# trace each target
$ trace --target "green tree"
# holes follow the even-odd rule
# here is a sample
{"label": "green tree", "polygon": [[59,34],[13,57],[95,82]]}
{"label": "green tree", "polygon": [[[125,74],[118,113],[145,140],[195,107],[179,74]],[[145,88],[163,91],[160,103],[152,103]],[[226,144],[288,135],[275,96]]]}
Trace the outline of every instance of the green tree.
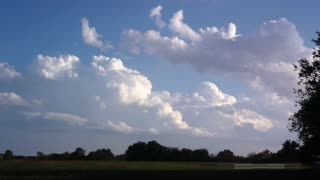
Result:
{"label": "green tree", "polygon": [[43,152],[38,151],[37,154],[37,158],[38,160],[42,160],[47,159],[46,153],[45,155]]}
{"label": "green tree", "polygon": [[114,159],[114,155],[111,151],[110,149],[98,149],[98,150],[90,152],[87,156],[86,158],[90,160],[110,160]]}
{"label": "green tree", "polygon": [[277,153],[277,157],[279,158],[283,161],[297,161],[299,158],[299,150],[300,146],[296,141],[286,140],[282,145],[282,149],[280,149]]}
{"label": "green tree", "polygon": [[195,161],[208,161],[210,158],[209,154],[207,149],[197,149],[193,151],[192,154],[192,160]]}
{"label": "green tree", "polygon": [[12,151],[10,150],[6,150],[3,156],[3,159],[8,160],[10,160],[14,158],[14,155]]}
{"label": "green tree", "polygon": [[127,158],[127,160],[132,161],[138,161],[147,160],[146,155],[147,154],[146,143],[144,142],[139,142],[135,143],[129,146],[125,153],[125,154]]}
{"label": "green tree", "polygon": [[233,152],[231,150],[227,149],[223,151],[221,151],[217,154],[216,159],[219,161],[229,162],[234,161],[235,157]]}
{"label": "green tree", "polygon": [[301,148],[301,152],[303,152],[305,160],[310,160],[312,156],[319,156],[320,154],[320,89],[320,32],[317,32],[318,38],[312,40],[316,45],[313,51],[313,56],[312,60],[303,59],[299,60],[297,65],[294,65],[295,71],[298,71],[298,75],[299,79],[298,84],[299,88],[294,90],[297,97],[296,104],[300,109],[292,115],[289,119],[289,130],[292,132],[297,132],[298,134],[299,140],[301,140],[303,144]]}
{"label": "green tree", "polygon": [[79,148],[75,148],[77,149],[73,152],[71,154],[72,159],[76,159],[77,160],[86,158],[85,157],[85,150],[83,148],[77,147]]}

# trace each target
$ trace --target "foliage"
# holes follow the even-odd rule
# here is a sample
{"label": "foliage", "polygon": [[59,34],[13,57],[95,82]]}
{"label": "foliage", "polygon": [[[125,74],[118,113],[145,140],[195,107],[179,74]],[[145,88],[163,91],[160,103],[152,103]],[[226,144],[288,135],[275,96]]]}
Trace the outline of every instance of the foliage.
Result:
{"label": "foliage", "polygon": [[114,159],[114,155],[111,151],[110,149],[98,149],[98,150],[90,152],[86,157],[86,159],[93,160],[110,160]]}
{"label": "foliage", "polygon": [[257,153],[250,153],[247,157],[235,156],[233,152],[228,149],[221,151],[215,156],[209,153],[207,149],[197,149],[193,150],[185,148],[180,149],[175,147],[169,147],[162,145],[155,141],[143,142],[138,142],[130,145],[124,154],[117,155],[115,156],[110,149],[99,149],[89,152],[87,156],[85,153],[86,151],[82,148],[76,148],[73,152],[69,153],[68,151],[60,154],[58,153],[46,154],[40,151],[37,152],[36,156],[14,156],[12,151],[8,150],[2,155],[4,159],[18,159],[25,160],[29,159],[38,160],[93,160],[108,161],[112,160],[123,161],[127,160],[130,161],[165,161],[188,162],[226,162],[249,163],[267,163],[290,162],[295,162],[299,160],[300,145],[294,141],[288,140],[283,143],[283,147],[278,152],[274,153],[268,150]]}
{"label": "foliage", "polygon": [[39,160],[43,160],[47,159],[47,155],[46,157],[45,153],[38,151],[37,154],[37,159]]}
{"label": "foliage", "polygon": [[231,162],[234,161],[235,157],[233,152],[231,150],[227,149],[223,151],[221,151],[219,152],[216,157],[217,161],[227,162]]}
{"label": "foliage", "polygon": [[80,159],[84,159],[86,155],[85,154],[85,150],[83,148],[77,147],[79,148],[75,148],[77,149],[69,155],[71,155],[71,159],[75,159],[79,160]]}
{"label": "foliage", "polygon": [[135,143],[134,144],[129,146],[125,153],[127,160],[132,161],[210,161],[210,157],[207,149],[197,149],[192,151],[192,150],[184,148],[180,150],[180,149],[176,148],[168,147],[162,145],[155,141],[151,141],[147,143],[143,142],[139,142]]}
{"label": "foliage", "polygon": [[12,151],[10,150],[6,150],[3,156],[4,161],[5,160],[9,160],[14,159],[14,155]]}
{"label": "foliage", "polygon": [[298,84],[300,88],[294,90],[297,97],[296,104],[300,109],[292,115],[289,119],[289,130],[292,132],[297,132],[299,139],[303,142],[303,146],[301,147],[301,151],[305,157],[310,159],[311,157],[316,155],[320,155],[320,118],[320,77],[320,33],[317,31],[318,38],[312,41],[318,46],[314,48],[313,53],[313,60],[302,59],[298,61],[298,65],[294,65],[295,70],[298,71],[299,80],[297,84]]}
{"label": "foliage", "polygon": [[286,140],[282,145],[282,149],[280,149],[277,153],[277,157],[287,162],[294,161],[298,161],[299,159],[299,154],[300,146],[297,142],[289,140]]}

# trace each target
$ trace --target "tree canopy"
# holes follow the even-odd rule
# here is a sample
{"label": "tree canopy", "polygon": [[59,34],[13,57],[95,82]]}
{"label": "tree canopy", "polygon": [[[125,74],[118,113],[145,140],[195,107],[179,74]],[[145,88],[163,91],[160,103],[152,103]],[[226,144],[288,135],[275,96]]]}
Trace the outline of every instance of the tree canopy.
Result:
{"label": "tree canopy", "polygon": [[14,157],[14,155],[12,151],[10,150],[6,150],[3,156],[3,159],[8,160],[15,158]]}
{"label": "tree canopy", "polygon": [[295,71],[298,71],[298,76],[299,80],[297,84],[300,88],[293,90],[297,97],[296,104],[300,109],[292,115],[289,119],[289,130],[292,132],[297,132],[300,140],[302,141],[303,145],[301,149],[303,153],[307,158],[311,158],[313,156],[319,156],[320,154],[320,114],[320,47],[320,32],[317,32],[318,38],[312,40],[316,45],[313,51],[312,60],[304,58],[298,61],[298,64],[294,65]]}

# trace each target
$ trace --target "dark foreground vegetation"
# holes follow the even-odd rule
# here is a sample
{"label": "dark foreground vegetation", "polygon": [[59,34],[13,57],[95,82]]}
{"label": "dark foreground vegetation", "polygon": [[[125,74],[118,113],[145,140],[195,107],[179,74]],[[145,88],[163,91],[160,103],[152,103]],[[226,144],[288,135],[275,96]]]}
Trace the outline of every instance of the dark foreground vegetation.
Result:
{"label": "dark foreground vegetation", "polygon": [[227,149],[219,152],[218,155],[210,154],[207,149],[197,149],[193,150],[185,148],[180,149],[173,147],[169,147],[162,145],[155,141],[143,142],[138,142],[133,144],[128,147],[124,154],[118,155],[114,155],[110,149],[100,149],[88,153],[82,148],[77,148],[72,152],[46,154],[42,152],[37,152],[36,156],[26,156],[16,155],[10,150],[6,150],[4,154],[0,154],[0,159],[5,160],[14,160],[12,159],[21,160],[62,160],[100,160],[109,161],[109,160],[146,161],[190,162],[227,162],[250,163],[272,163],[295,162],[300,162],[300,157],[299,144],[294,141],[287,140],[283,145],[282,149],[274,153],[268,150],[257,153],[249,153],[246,157],[235,155],[232,151]]}
{"label": "dark foreground vegetation", "polygon": [[316,179],[320,177],[320,173],[319,169],[313,168],[299,164],[285,164],[285,169],[261,169],[241,170],[235,169],[235,163],[196,162],[140,162],[118,161],[102,161],[94,160],[90,161],[84,160],[47,160],[43,161],[33,160],[12,160],[10,161],[0,161],[0,179],[88,179],[113,179],[117,178],[144,179],[183,178],[192,179],[207,178],[234,179],[235,177],[239,178],[254,179],[286,178],[295,179],[300,179],[304,178],[309,179]]}

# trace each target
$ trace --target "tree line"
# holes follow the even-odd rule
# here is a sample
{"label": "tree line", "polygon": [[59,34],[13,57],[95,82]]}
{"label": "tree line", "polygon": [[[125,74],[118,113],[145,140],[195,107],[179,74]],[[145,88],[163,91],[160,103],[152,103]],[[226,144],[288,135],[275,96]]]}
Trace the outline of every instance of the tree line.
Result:
{"label": "tree line", "polygon": [[164,161],[187,162],[236,162],[265,163],[288,162],[296,162],[300,161],[300,145],[294,141],[288,140],[283,143],[282,148],[276,153],[267,150],[257,153],[250,153],[246,156],[237,156],[232,151],[227,149],[219,152],[217,155],[211,154],[205,148],[192,150],[185,148],[168,147],[160,144],[156,141],[142,142],[136,142],[128,147],[124,154],[116,155],[109,149],[99,149],[88,153],[82,148],[77,148],[72,152],[56,153],[46,154],[42,152],[37,152],[36,156],[16,156],[11,150],[7,150],[2,154],[0,154],[0,160],[25,159],[48,160],[115,160],[138,161]]}

